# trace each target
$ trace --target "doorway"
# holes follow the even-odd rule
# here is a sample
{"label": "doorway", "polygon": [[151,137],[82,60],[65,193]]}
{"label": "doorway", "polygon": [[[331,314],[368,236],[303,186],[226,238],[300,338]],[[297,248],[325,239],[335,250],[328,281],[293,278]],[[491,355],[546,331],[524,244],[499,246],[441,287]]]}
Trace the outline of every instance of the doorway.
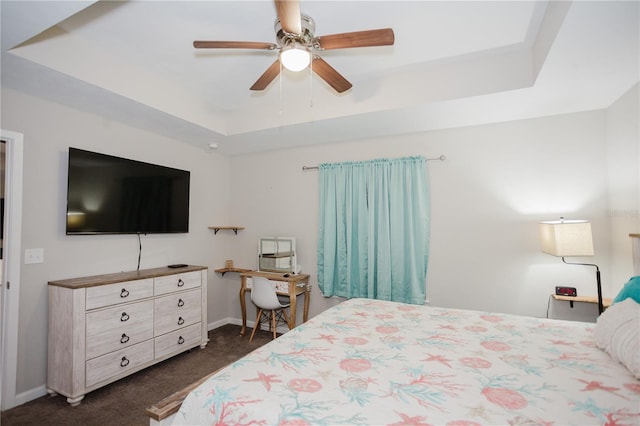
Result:
{"label": "doorway", "polygon": [[0,409],[5,410],[16,406],[16,381],[19,297],[20,289],[21,243],[22,193],[23,147],[23,134],[0,129],[0,135],[1,145],[4,149],[4,158],[0,193],[3,197],[3,203],[1,242],[2,253],[0,261],[1,269],[0,278]]}

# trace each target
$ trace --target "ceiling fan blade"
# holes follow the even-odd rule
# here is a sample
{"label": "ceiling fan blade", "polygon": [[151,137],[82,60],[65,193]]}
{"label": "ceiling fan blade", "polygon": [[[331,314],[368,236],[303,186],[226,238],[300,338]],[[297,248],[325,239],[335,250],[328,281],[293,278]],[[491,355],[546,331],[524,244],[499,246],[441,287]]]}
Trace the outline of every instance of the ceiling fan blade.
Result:
{"label": "ceiling fan blade", "polygon": [[302,34],[301,18],[300,9],[298,0],[275,0],[277,13],[282,29],[287,33],[298,35]]}
{"label": "ceiling fan blade", "polygon": [[259,78],[251,87],[250,90],[257,91],[263,90],[279,75],[280,71],[280,61],[276,60]]}
{"label": "ceiling fan blade", "polygon": [[328,50],[345,48],[366,47],[393,45],[395,37],[392,28],[381,29],[353,32],[321,36],[314,38],[314,46],[322,50]]}
{"label": "ceiling fan blade", "polygon": [[351,88],[352,84],[348,81],[324,60],[319,57],[314,57],[312,65],[312,70],[335,90],[339,93],[343,93]]}
{"label": "ceiling fan blade", "polygon": [[194,41],[193,44],[194,48],[222,48],[245,49],[259,49],[274,50],[278,47],[275,43],[259,42],[235,41]]}

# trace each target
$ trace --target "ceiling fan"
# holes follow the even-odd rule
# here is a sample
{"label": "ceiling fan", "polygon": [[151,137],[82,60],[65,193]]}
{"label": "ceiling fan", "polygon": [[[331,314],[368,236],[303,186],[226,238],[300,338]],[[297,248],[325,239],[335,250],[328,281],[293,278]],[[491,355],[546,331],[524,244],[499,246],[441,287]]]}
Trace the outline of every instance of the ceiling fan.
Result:
{"label": "ceiling fan", "polygon": [[257,91],[264,90],[280,73],[281,65],[292,71],[300,71],[306,68],[311,64],[311,69],[337,92],[341,93],[351,88],[352,84],[320,57],[312,52],[336,49],[394,45],[394,31],[390,28],[370,30],[319,36],[315,37],[315,23],[311,17],[301,14],[298,0],[275,0],[276,9],[278,18],[275,23],[276,43],[239,41],[193,41],[194,48],[203,48],[208,49],[215,48],[280,50],[278,58],[258,79],[249,90]]}

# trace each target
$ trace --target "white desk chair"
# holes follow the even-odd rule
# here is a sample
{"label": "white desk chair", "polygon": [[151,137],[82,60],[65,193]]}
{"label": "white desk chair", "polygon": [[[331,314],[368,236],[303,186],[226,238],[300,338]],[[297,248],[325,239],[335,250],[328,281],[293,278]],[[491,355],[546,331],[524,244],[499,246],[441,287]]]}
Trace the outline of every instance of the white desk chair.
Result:
{"label": "white desk chair", "polygon": [[289,303],[284,304],[278,299],[276,291],[270,280],[263,277],[254,276],[252,279],[251,299],[258,309],[257,315],[253,330],[250,339],[251,343],[256,331],[260,327],[263,313],[267,314],[265,318],[270,319],[270,330],[272,330],[274,340],[276,337],[276,314],[281,314],[289,327],[289,322],[286,310],[289,306]]}

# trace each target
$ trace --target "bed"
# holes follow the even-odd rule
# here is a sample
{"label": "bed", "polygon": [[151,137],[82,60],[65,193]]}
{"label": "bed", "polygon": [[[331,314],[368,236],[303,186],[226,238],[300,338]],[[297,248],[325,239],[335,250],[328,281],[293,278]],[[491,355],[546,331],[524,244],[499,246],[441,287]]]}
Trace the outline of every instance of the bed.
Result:
{"label": "bed", "polygon": [[[405,304],[365,299],[348,300],[324,312],[239,360],[174,394],[147,410],[152,424],[196,425],[212,424],[263,425],[349,424],[354,425],[472,425],[485,424],[538,425],[640,425],[640,268],[637,263],[640,244],[634,244],[634,275],[595,324]],[[632,234],[635,242],[640,242],[640,235]]]}
{"label": "bed", "polygon": [[[351,299],[331,308],[210,376],[191,391],[171,419],[174,425],[211,425],[215,424],[258,425],[474,425],[479,424],[640,425],[640,382],[624,364],[597,345],[596,324],[526,317],[466,310],[447,309],[365,299]],[[618,326],[610,321],[609,328],[601,327],[600,340],[606,341]],[[639,311],[629,310],[625,330],[634,325]],[[625,350],[634,350],[627,335]]]}

